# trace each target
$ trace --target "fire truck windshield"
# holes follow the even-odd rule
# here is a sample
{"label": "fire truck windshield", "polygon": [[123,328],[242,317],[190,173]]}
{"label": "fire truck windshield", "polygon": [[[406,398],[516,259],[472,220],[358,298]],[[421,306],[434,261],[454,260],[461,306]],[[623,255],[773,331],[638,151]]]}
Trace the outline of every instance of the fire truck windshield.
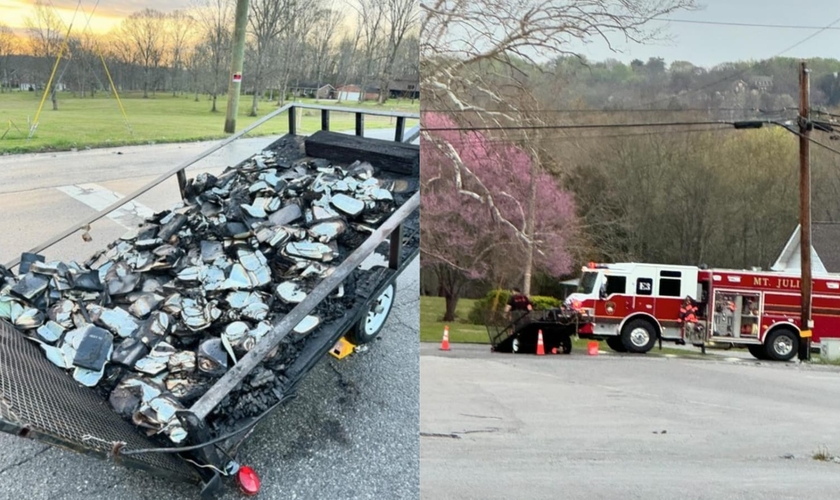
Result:
{"label": "fire truck windshield", "polygon": [[591,294],[593,290],[598,276],[598,272],[584,272],[580,280],[578,288],[577,293],[587,294]]}

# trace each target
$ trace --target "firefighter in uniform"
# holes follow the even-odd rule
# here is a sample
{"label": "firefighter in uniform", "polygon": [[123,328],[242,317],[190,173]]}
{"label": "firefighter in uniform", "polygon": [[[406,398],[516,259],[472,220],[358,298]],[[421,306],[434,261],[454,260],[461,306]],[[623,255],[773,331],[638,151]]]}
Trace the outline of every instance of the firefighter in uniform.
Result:
{"label": "firefighter in uniform", "polygon": [[686,296],[684,301],[680,308],[679,322],[684,328],[684,333],[689,334],[693,333],[697,323],[697,313],[698,309],[694,303],[690,296]]}

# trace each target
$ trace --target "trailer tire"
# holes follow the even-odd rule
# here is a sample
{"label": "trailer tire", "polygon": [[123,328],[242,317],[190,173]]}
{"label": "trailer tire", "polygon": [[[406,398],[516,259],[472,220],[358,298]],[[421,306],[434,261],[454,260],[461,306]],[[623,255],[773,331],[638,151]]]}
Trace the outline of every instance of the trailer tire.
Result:
{"label": "trailer tire", "polygon": [[624,346],[621,336],[611,336],[606,338],[606,343],[613,351],[623,353],[628,351]]}
{"label": "trailer tire", "polygon": [[771,332],[765,339],[765,351],[769,359],[777,361],[787,361],[798,355],[799,339],[797,334],[788,328],[780,328]]}
{"label": "trailer tire", "polygon": [[562,353],[567,355],[571,353],[573,348],[573,343],[571,337],[565,336],[567,337],[564,337],[561,343]]}
{"label": "trailer tire", "polygon": [[621,338],[622,344],[627,351],[633,353],[645,353],[651,350],[656,343],[657,337],[655,329],[651,323],[643,319],[634,319],[625,324],[621,332]]}
{"label": "trailer tire", "polygon": [[395,292],[395,284],[391,283],[378,296],[367,304],[366,309],[360,320],[355,326],[347,335],[348,340],[354,344],[359,345],[368,343],[372,341],[379,335],[387,320],[394,302]]}
{"label": "trailer tire", "polygon": [[747,345],[748,350],[752,356],[759,360],[766,360],[770,359],[768,355],[764,345]]}

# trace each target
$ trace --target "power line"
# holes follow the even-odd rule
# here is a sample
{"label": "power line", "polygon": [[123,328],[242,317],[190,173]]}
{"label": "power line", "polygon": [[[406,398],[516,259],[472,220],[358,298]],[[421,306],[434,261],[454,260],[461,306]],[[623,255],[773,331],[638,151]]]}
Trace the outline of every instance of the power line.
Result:
{"label": "power line", "polygon": [[439,109],[429,109],[421,110],[421,113],[433,112],[437,112],[445,114],[450,113],[471,113],[492,112],[514,114],[520,114],[531,113],[535,114],[544,113],[578,113],[582,114],[589,113],[593,114],[606,113],[642,113],[657,112],[666,113],[689,112],[718,112],[746,111],[767,114],[780,113],[787,110],[796,109],[787,107],[776,110],[769,110],[758,108],[683,108],[677,109],[655,108],[602,109],[581,109],[577,108],[555,109],[515,110],[516,111],[498,110],[480,110],[458,109],[449,110]]}
{"label": "power line", "polygon": [[[794,44],[770,57],[770,59],[780,56],[806,42],[825,31],[831,28],[840,21],[840,16],[829,24]],[[752,65],[734,74],[702,86],[694,90],[688,91],[684,95],[694,93],[708,88],[741,76],[751,69],[752,69]],[[650,102],[643,105],[645,107],[671,100],[673,96],[668,97]]]}
{"label": "power line", "polygon": [[517,140],[542,141],[548,140],[559,141],[597,139],[607,139],[633,137],[669,135],[675,134],[698,133],[720,131],[730,131],[732,127],[720,125],[722,126],[702,128],[696,128],[680,130],[672,130],[652,132],[644,132],[620,134],[592,134],[570,135],[555,135],[536,137],[527,137],[525,136],[512,138],[474,137],[469,137],[461,136],[445,140],[449,143],[466,144],[492,143],[493,144],[507,144],[514,145]]}
{"label": "power line", "polygon": [[733,125],[732,121],[716,120],[718,121],[694,121],[672,122],[634,123],[598,124],[568,124],[546,125],[530,125],[496,126],[456,127],[446,127],[424,128],[423,131],[483,131],[506,130],[548,130],[571,129],[592,129],[615,128],[659,127],[666,126],[720,125]]}
{"label": "power line", "polygon": [[835,149],[812,138],[795,130],[788,127],[783,127],[792,133],[800,137],[803,137],[807,139],[811,142],[825,149],[840,155],[840,150]]}
{"label": "power line", "polygon": [[700,20],[676,19],[654,17],[649,19],[656,21],[694,24],[711,25],[750,27],[770,28],[779,29],[812,29],[835,30],[840,30],[840,27],[825,27],[817,26],[795,25],[773,24],[751,23],[731,22]]}

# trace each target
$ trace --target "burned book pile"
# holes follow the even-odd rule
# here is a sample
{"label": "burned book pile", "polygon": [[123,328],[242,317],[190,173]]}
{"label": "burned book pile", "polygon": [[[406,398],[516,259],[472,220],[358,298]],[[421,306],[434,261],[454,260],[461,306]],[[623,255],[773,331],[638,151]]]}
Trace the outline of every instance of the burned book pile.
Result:
{"label": "burned book pile", "polygon": [[[24,254],[17,276],[0,267],[0,315],[41,348],[47,359],[85,386],[92,387],[108,400],[114,411],[152,435],[166,435],[173,443],[183,443],[188,436],[175,413],[190,406],[262,339],[270,330],[400,205],[404,189],[398,181],[375,177],[371,164],[358,162],[343,168],[324,160],[289,160],[268,149],[217,176],[202,173],[187,183],[185,200],[171,210],[158,213],[84,263],[47,262],[42,255]],[[353,302],[342,285],[330,297],[313,310],[217,408],[229,420],[259,414],[280,399],[284,372],[309,334],[325,322],[345,314]]]}

